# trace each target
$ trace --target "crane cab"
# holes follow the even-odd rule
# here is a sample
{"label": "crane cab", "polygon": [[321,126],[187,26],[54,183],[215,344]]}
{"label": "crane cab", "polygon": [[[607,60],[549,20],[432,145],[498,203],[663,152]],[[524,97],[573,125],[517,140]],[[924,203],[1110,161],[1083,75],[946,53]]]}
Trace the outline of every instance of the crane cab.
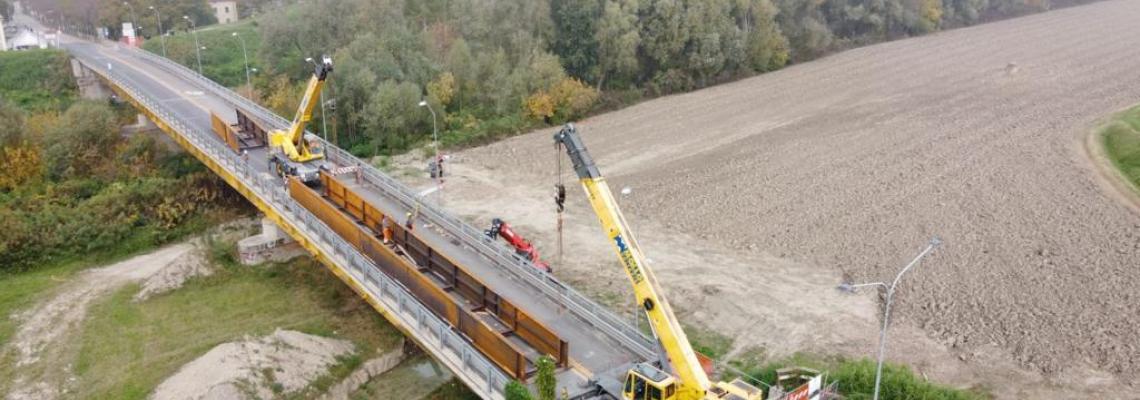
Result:
{"label": "crane cab", "polygon": [[306,143],[306,149],[308,154],[302,154],[302,162],[307,161],[324,158],[324,150],[322,141],[320,140],[318,136],[307,133],[303,136]]}
{"label": "crane cab", "polygon": [[651,365],[642,363],[638,364],[627,372],[626,379],[623,386],[622,397],[626,400],[676,400],[677,384],[676,379],[672,376]]}

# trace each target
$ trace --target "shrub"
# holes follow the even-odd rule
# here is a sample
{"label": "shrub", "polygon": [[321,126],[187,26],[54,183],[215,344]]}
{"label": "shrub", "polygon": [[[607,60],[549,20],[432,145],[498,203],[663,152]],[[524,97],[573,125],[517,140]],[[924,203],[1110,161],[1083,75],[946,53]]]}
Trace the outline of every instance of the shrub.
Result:
{"label": "shrub", "polygon": [[[838,381],[841,394],[846,398],[854,400],[871,399],[874,389],[876,362],[867,358],[852,360],[840,357],[824,358],[798,354],[786,359],[774,362],[762,363],[757,355],[762,353],[750,352],[729,363],[748,375],[771,385],[776,383],[776,371],[781,368],[792,366],[801,366],[826,371],[828,381]],[[888,363],[884,365],[880,398],[887,399],[971,400],[989,399],[990,395],[974,390],[962,390],[943,386],[929,382],[913,373],[907,366]]]}
{"label": "shrub", "polygon": [[533,398],[525,386],[514,380],[512,380],[506,384],[504,390],[506,400],[533,400]]}

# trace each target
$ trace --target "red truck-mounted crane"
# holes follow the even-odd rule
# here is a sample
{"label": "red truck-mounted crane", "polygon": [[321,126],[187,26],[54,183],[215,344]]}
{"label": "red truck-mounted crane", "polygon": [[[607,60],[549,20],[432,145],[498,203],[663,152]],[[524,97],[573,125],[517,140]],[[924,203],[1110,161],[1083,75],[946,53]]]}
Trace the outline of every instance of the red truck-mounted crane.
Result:
{"label": "red truck-mounted crane", "polygon": [[499,218],[493,218],[491,227],[483,232],[490,238],[501,237],[514,247],[517,253],[528,258],[534,266],[548,273],[553,273],[549,264],[541,260],[537,249],[513,230],[506,222]]}

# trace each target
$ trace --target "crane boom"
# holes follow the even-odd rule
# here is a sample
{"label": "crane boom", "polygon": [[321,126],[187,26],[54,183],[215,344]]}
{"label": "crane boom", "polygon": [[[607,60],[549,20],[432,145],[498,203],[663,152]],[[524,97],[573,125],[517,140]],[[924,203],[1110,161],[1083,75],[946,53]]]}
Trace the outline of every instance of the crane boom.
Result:
{"label": "crane boom", "polygon": [[704,398],[710,382],[673,311],[664,297],[652,271],[644,261],[644,257],[609,188],[586,149],[573,124],[568,124],[554,135],[555,142],[565,147],[575,171],[602,226],[616,250],[629,280],[633,286],[636,299],[648,317],[649,322],[667,356],[669,365],[680,381],[676,393],[677,399],[699,399]]}
{"label": "crane boom", "polygon": [[316,104],[313,100],[318,96],[328,75],[333,69],[332,60],[327,56],[323,56],[321,62],[315,66],[314,72],[309,81],[297,111],[286,135],[295,146],[301,144],[305,126],[311,119],[313,110]]}
{"label": "crane boom", "polygon": [[[314,70],[306,88],[292,123],[284,130],[274,130],[269,133],[270,159],[270,169],[282,176],[296,176],[306,183],[316,182],[319,176],[319,160],[324,158],[323,147],[316,136],[306,134],[305,126],[311,119],[313,110],[328,74],[333,71],[332,58],[323,55],[320,63],[314,63]],[[308,62],[314,61],[309,57]]]}

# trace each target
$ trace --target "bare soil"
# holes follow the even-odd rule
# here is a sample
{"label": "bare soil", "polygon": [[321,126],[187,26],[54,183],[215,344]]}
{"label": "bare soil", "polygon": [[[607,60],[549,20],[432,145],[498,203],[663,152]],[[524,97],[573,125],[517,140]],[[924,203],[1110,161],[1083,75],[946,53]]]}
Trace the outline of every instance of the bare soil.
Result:
{"label": "bare soil", "polygon": [[[843,298],[832,288],[842,280],[887,281],[934,235],[945,244],[906,277],[896,298],[889,359],[905,362],[932,379],[961,386],[986,386],[1001,398],[1135,398],[1140,375],[1140,216],[1101,175],[1085,148],[1087,137],[1100,119],[1140,100],[1140,2],[1117,0],[852,50],[743,81],[647,102],[580,122],[578,128],[614,192],[628,185],[633,192],[620,200],[673,304],[687,324],[706,326],[735,338],[736,350],[759,345],[773,356],[803,351],[872,356],[878,332],[878,300],[872,293]],[[427,196],[441,199],[447,208],[482,225],[499,216],[518,226],[555,264],[558,276],[632,314],[626,282],[564,158],[552,147],[552,128],[453,154],[444,191]],[[562,259],[558,262],[552,190],[559,158],[570,193]],[[420,170],[423,162],[408,156],[395,161],[402,171]],[[427,180],[416,176],[409,181],[426,188]]]}
{"label": "bare soil", "polygon": [[193,241],[194,248],[175,259],[168,265],[141,281],[139,292],[134,295],[134,301],[144,301],[152,296],[168,292],[179,288],[188,280],[195,277],[210,276],[215,272],[213,266],[206,261],[205,248],[199,239]]}
{"label": "bare soil", "polygon": [[348,341],[311,335],[293,331],[278,330],[271,335],[218,345],[202,356],[187,364],[157,387],[149,398],[157,400],[231,399],[268,399],[296,393],[327,372],[330,367],[338,362],[338,357],[349,355],[355,351],[353,344]]}

